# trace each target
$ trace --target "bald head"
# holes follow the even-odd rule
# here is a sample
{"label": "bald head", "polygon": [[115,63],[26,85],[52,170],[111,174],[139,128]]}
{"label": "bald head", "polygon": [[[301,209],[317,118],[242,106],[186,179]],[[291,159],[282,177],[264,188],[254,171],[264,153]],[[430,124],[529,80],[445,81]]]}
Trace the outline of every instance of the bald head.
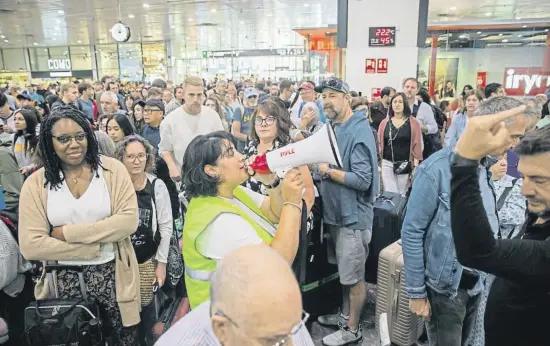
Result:
{"label": "bald head", "polygon": [[[298,284],[288,263],[275,251],[266,245],[262,244],[242,247],[230,253],[218,264],[217,269],[211,280],[211,307],[212,315],[221,312],[229,317],[249,336],[265,337],[286,335],[300,322],[302,310],[301,296]],[[236,340],[239,336],[228,331],[229,326],[226,320],[213,315],[213,328],[220,341],[225,341],[224,345],[239,344]]]}

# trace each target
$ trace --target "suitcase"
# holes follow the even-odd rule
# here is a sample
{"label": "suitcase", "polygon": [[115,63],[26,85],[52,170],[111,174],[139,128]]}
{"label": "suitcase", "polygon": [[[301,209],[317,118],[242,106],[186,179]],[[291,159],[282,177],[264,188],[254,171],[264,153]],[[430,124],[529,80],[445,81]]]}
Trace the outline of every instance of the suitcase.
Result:
{"label": "suitcase", "polygon": [[424,320],[411,312],[409,309],[409,301],[404,289],[404,263],[401,242],[400,240],[385,248],[380,254],[379,263],[376,310],[376,327],[378,331],[387,327],[385,326],[380,326],[380,317],[383,313],[387,314],[388,327],[391,342],[396,345],[401,346],[409,346],[415,344],[423,333],[424,325]]}
{"label": "suitcase", "polygon": [[397,193],[385,192],[377,198],[374,204],[372,238],[369,247],[369,254],[366,262],[365,275],[365,280],[370,283],[377,284],[378,257],[381,251],[396,241],[401,238],[401,229],[406,209],[409,194],[402,195]]}
{"label": "suitcase", "polygon": [[[319,316],[334,313],[341,306],[342,290],[340,283],[337,265],[329,262],[328,257],[329,249],[328,245],[329,235],[324,233],[325,228],[323,227],[322,218],[322,201],[318,196],[312,209],[313,215],[313,227],[309,232],[305,231],[303,225],[300,234],[300,239],[299,248],[293,268],[302,293],[303,309],[312,316],[309,320],[313,321]],[[302,216],[302,223],[304,226],[306,219],[305,212]],[[305,211],[305,202],[303,209]]]}

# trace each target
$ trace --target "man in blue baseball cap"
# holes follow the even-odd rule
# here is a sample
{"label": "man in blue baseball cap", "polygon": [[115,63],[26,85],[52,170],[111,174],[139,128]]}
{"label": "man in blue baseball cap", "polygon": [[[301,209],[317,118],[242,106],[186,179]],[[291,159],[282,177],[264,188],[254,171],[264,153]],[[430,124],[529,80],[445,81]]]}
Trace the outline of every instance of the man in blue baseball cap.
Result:
{"label": "man in blue baseball cap", "polygon": [[341,346],[362,341],[359,318],[366,299],[365,264],[369,250],[368,246],[372,236],[374,199],[378,193],[379,182],[377,163],[377,146],[368,119],[363,111],[353,112],[350,105],[349,85],[341,79],[332,78],[322,82],[314,91],[322,93],[323,103],[323,111],[334,130],[343,164],[342,168],[320,163],[319,168],[322,178],[320,192],[323,199],[323,211],[324,219],[335,246],[335,254],[341,283],[343,287],[343,305],[340,313],[318,317],[318,321],[321,325],[339,328],[337,331],[323,338],[323,344],[329,346]]}
{"label": "man in blue baseball cap", "polygon": [[258,104],[258,100],[259,94],[257,89],[252,87],[247,87],[244,91],[244,97],[243,101],[244,109],[236,108],[232,120],[231,132],[237,141],[237,150],[242,153],[248,140],[250,120],[254,111]]}

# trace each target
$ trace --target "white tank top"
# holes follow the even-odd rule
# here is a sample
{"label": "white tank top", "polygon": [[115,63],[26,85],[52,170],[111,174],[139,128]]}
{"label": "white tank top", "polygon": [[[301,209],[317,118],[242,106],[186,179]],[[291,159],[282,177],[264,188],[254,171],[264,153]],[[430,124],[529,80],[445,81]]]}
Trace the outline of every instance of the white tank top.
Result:
{"label": "white tank top", "polygon": [[[104,219],[111,216],[111,202],[110,195],[105,182],[103,169],[99,166],[98,171],[98,178],[94,172],[93,178],[86,192],[78,199],[73,196],[68,187],[64,179],[57,191],[48,187],[47,216],[52,227],[63,226],[69,224],[74,224],[93,223]],[[60,264],[69,265],[94,265],[103,264],[114,260],[114,247],[112,243],[101,244],[100,256],[92,260],[72,261],[59,261]]]}

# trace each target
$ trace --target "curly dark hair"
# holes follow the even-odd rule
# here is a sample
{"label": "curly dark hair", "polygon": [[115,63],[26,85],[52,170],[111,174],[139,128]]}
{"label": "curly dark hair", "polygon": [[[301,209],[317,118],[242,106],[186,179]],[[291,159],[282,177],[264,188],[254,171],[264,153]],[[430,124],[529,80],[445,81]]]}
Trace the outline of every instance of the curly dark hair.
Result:
{"label": "curly dark hair", "polygon": [[45,188],[49,183],[51,189],[58,189],[65,178],[65,173],[63,172],[62,163],[55,151],[53,143],[52,132],[52,128],[57,121],[64,119],[69,119],[74,121],[82,128],[86,135],[87,141],[87,150],[84,160],[97,175],[97,171],[100,164],[100,155],[97,140],[85,115],[75,107],[70,105],[62,105],[52,110],[48,118],[45,119],[40,129],[38,158],[38,164],[44,167],[45,173]]}
{"label": "curly dark hair", "polygon": [[290,129],[293,129],[293,124],[290,118],[290,114],[283,105],[272,99],[269,99],[258,106],[255,110],[250,121],[250,137],[256,142],[260,141],[255,129],[255,120],[258,114],[261,112],[269,116],[273,116],[276,120],[277,132],[277,137],[274,139],[279,141],[283,146],[291,142]]}
{"label": "curly dark hair", "polygon": [[206,165],[215,166],[218,159],[224,155],[224,152],[227,147],[227,142],[235,144],[233,137],[227,131],[218,131],[205,135],[200,135],[194,138],[190,143],[184,155],[181,173],[182,175],[181,180],[185,188],[186,195],[190,198],[197,197],[216,196],[218,187],[221,182],[219,177],[214,177],[210,176],[203,170]]}

